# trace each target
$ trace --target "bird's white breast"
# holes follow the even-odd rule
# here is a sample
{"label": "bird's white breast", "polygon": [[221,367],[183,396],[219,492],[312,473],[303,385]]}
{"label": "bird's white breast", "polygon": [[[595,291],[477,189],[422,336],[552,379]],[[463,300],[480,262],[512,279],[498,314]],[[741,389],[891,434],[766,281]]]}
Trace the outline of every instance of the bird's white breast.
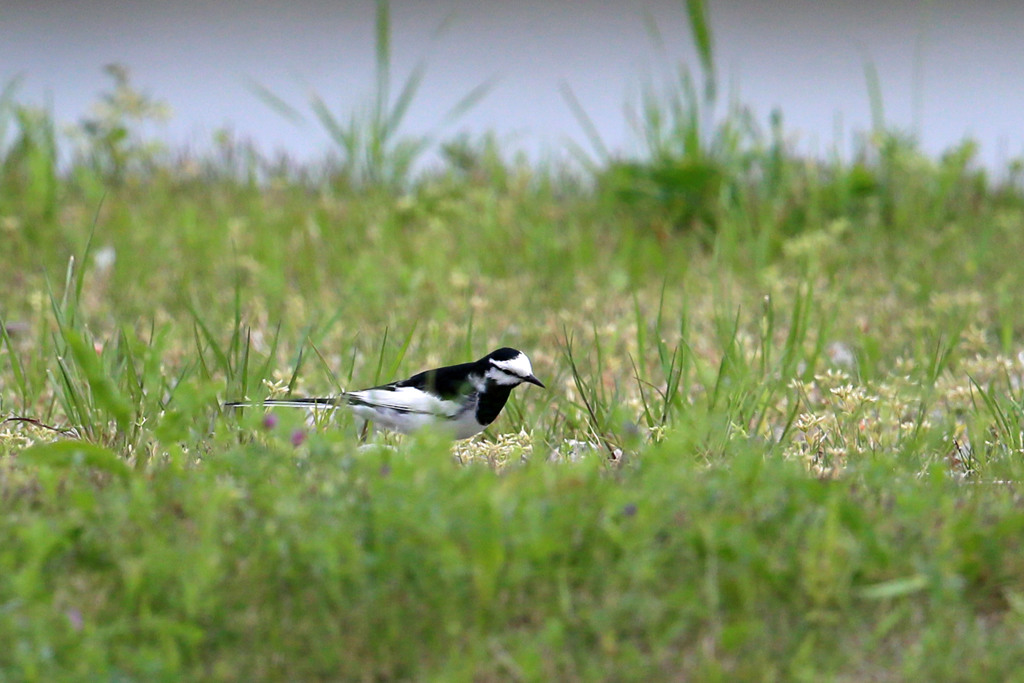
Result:
{"label": "bird's white breast", "polygon": [[408,434],[429,426],[452,434],[455,439],[464,439],[482,431],[483,427],[477,423],[475,414],[477,401],[474,393],[472,399],[463,403],[442,399],[412,387],[399,387],[395,389],[374,389],[352,392],[347,396],[358,401],[349,405],[354,414],[387,429]]}

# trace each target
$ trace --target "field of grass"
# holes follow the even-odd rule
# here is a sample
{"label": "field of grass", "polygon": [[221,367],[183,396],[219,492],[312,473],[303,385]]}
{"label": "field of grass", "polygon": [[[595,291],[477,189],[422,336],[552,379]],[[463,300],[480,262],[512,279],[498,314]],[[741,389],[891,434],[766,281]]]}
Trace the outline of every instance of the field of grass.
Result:
{"label": "field of grass", "polygon": [[[709,129],[686,77],[669,93],[650,94],[636,117],[650,154],[627,161],[596,151],[576,169],[519,162],[489,139],[449,141],[432,166],[412,174],[413,145],[364,121],[365,140],[336,135],[340,158],[302,169],[227,136],[206,156],[160,150],[138,136],[136,124],[158,110],[116,72],[99,115],[71,133],[57,130],[46,112],[19,105],[14,87],[0,97],[0,647],[0,680],[157,680],[1011,680],[1024,662],[1024,315],[1024,196],[1019,165],[991,175],[975,167],[970,142],[934,160],[884,126],[864,135],[855,159],[802,158],[787,147],[781,121],[760,131],[735,111]],[[222,410],[221,401],[361,388],[441,364],[471,360],[503,344],[526,350],[548,391],[523,387],[484,435],[453,445],[429,434],[378,440],[362,450],[352,417]]]}

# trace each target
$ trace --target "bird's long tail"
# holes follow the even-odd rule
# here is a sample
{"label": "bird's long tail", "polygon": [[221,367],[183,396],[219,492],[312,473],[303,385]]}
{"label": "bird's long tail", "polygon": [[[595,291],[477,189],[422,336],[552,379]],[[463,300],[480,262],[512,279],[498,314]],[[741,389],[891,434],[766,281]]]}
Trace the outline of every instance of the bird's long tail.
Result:
{"label": "bird's long tail", "polygon": [[305,398],[271,399],[260,401],[250,401],[224,402],[224,407],[281,407],[304,408],[310,409],[317,408],[332,408],[346,405],[348,401],[345,394],[333,397],[315,397]]}

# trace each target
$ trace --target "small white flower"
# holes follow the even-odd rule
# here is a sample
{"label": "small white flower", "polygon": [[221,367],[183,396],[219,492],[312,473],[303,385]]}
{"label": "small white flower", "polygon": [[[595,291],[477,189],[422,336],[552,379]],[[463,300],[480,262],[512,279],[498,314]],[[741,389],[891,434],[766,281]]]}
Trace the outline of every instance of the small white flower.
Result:
{"label": "small white flower", "polygon": [[110,271],[114,264],[116,259],[116,249],[112,246],[108,245],[97,250],[94,255],[94,264],[97,271],[102,274]]}

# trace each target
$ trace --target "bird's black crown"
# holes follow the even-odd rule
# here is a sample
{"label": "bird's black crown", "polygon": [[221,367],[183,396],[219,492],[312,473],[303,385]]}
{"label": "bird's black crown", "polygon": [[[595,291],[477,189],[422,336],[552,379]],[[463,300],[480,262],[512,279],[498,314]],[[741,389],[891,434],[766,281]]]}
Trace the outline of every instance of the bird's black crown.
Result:
{"label": "bird's black crown", "polygon": [[503,347],[492,352],[485,357],[487,359],[499,361],[505,361],[510,360],[522,354],[520,351],[509,347]]}

